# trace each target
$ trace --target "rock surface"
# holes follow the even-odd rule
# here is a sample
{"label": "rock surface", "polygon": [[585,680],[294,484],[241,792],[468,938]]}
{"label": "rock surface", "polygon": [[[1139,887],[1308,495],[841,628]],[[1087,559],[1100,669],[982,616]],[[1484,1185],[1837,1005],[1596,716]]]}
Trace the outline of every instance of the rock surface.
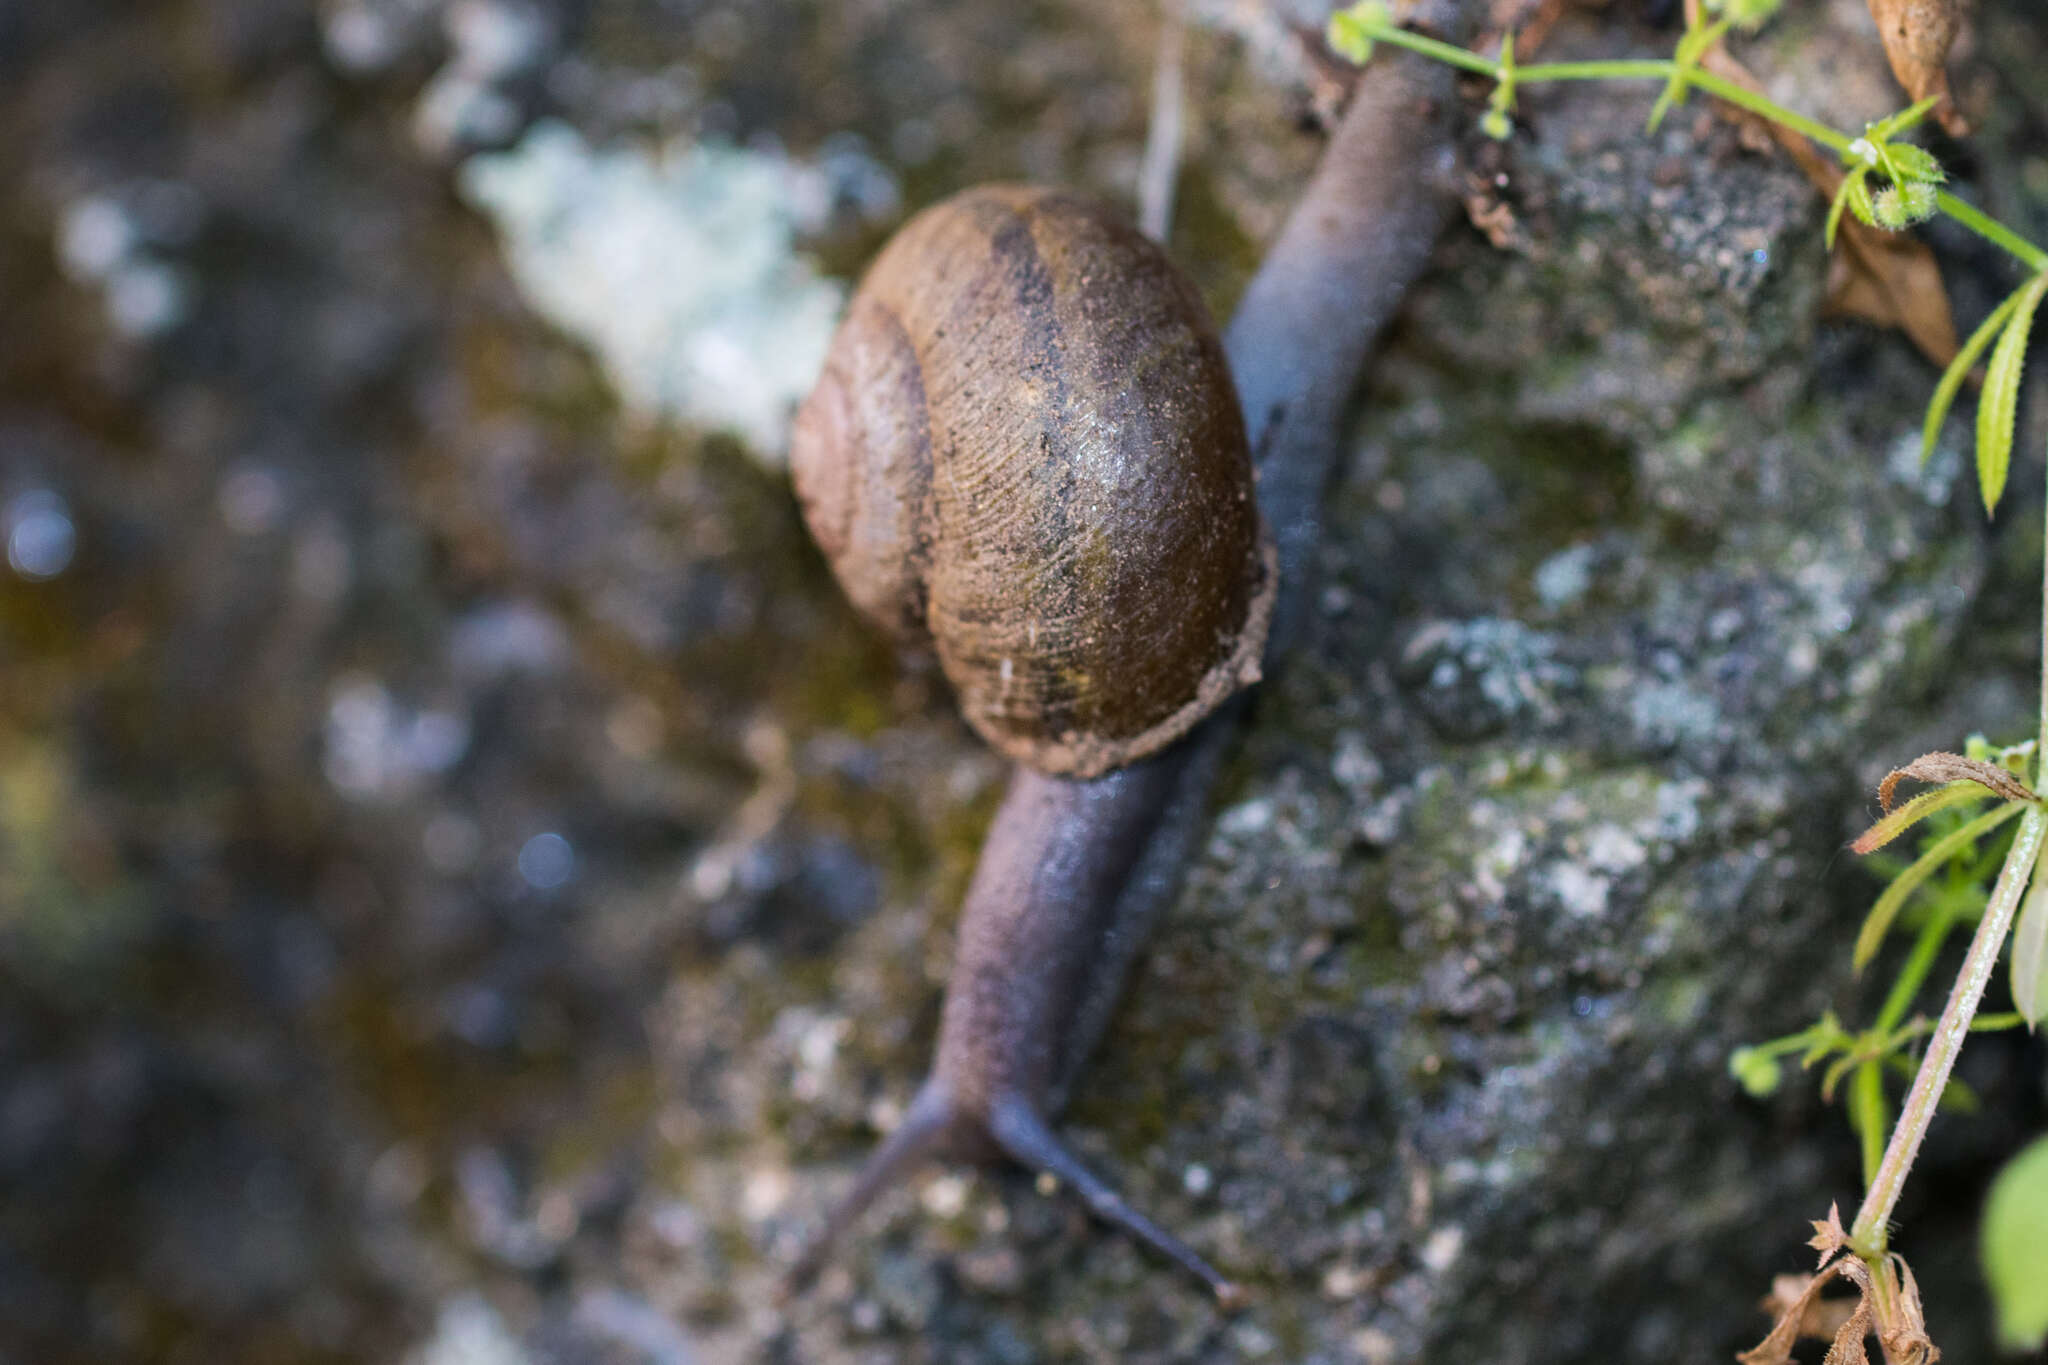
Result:
{"label": "rock surface", "polygon": [[[1301,657],[1259,700],[1207,846],[1066,1122],[1082,1151],[1257,1293],[1250,1312],[1221,1319],[1187,1283],[1010,1172],[934,1171],[884,1203],[814,1295],[783,1311],[769,1292],[781,1258],[907,1101],[929,1055],[956,905],[1002,773],[951,714],[936,674],[896,664],[835,595],[779,479],[729,435],[692,435],[625,411],[592,354],[537,319],[459,180],[545,115],[629,155],[706,138],[782,168],[805,260],[845,280],[903,213],[975,179],[1055,178],[1127,195],[1142,144],[1153,33],[1146,7],[633,4],[633,0],[0,1],[0,534],[0,1273],[0,1360],[464,1362],[1721,1360],[1762,1329],[1753,1305],[1773,1273],[1800,1268],[1803,1220],[1855,1195],[1854,1152],[1800,1085],[1760,1107],[1726,1079],[1726,1052],[1845,1003],[1847,941],[1872,884],[1837,855],[1877,771],[1972,728],[2026,726],[2039,516],[2023,510],[1985,537],[1951,442],[1923,474],[1914,447],[1931,371],[1898,337],[1822,319],[1821,207],[1799,179],[1693,107],[1647,138],[1648,89],[1575,86],[1526,92],[1512,145],[1472,144],[1504,247],[1461,227],[1380,362],[1331,511],[1316,624]],[[1175,249],[1226,308],[1316,152],[1267,10],[1207,4],[1190,50],[1191,140]],[[1986,1331],[1966,1240],[1985,1165],[2043,1120],[2041,1051],[2016,1044],[1970,1061],[1992,1116],[1938,1136],[1904,1219],[1938,1341],[1967,1360]],[[1857,5],[1796,16],[1755,58],[1779,98],[1851,123],[1893,99]],[[1987,7],[1985,184],[2001,214],[2048,218],[2023,142],[2047,113],[2020,86],[2029,31],[2016,1]],[[1545,55],[1655,53],[1673,36],[1614,17],[1567,24]],[[1965,322],[2005,277],[1984,252],[1942,237]]]}

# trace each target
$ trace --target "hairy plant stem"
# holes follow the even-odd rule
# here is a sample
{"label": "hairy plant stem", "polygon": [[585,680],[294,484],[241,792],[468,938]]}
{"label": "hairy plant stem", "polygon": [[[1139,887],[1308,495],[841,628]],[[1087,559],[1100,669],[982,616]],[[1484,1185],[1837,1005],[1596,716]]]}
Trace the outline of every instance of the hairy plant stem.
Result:
{"label": "hairy plant stem", "polygon": [[[1517,85],[1569,80],[1640,79],[1671,81],[1676,76],[1683,83],[1801,134],[1839,153],[1847,154],[1855,138],[1693,64],[1669,59],[1606,60],[1548,63],[1513,67],[1470,50],[1388,25],[1369,29],[1370,40],[1416,51],[1457,68],[1498,81],[1510,79]],[[2033,271],[2048,270],[2048,252],[1956,196],[1944,191],[1936,195],[1937,209],[2014,256]]]}
{"label": "hairy plant stem", "polygon": [[[1883,1281],[1883,1256],[1888,1246],[1889,1220],[1976,1013],[2048,830],[2048,811],[2037,805],[2026,811],[1944,1010],[1932,1031],[1929,1044],[1849,1236]],[[2043,726],[2048,730],[2048,633],[2044,633]],[[2048,632],[2048,611],[2044,611],[2044,632]],[[2048,591],[2048,573],[2044,573],[2044,591]]]}

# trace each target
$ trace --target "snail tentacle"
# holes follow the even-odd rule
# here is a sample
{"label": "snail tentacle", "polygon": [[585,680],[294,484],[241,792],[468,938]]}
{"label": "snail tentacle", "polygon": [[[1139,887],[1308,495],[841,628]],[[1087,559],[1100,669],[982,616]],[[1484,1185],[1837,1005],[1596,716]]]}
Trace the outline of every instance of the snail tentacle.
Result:
{"label": "snail tentacle", "polygon": [[795,1294],[808,1286],[827,1262],[843,1235],[874,1201],[916,1167],[937,1156],[958,1137],[966,1121],[937,1077],[926,1079],[899,1124],[871,1154],[850,1189],[833,1208],[824,1225],[812,1235],[782,1279],[783,1293]]}
{"label": "snail tentacle", "polygon": [[1241,1305],[1247,1298],[1242,1288],[1220,1273],[1192,1249],[1131,1206],[1115,1189],[1091,1172],[1053,1132],[1043,1115],[1023,1096],[1009,1094],[992,1105],[987,1118],[989,1135],[1006,1155],[1028,1169],[1052,1177],[1074,1190],[1098,1218],[1147,1244],[1206,1283],[1219,1303],[1230,1309]]}

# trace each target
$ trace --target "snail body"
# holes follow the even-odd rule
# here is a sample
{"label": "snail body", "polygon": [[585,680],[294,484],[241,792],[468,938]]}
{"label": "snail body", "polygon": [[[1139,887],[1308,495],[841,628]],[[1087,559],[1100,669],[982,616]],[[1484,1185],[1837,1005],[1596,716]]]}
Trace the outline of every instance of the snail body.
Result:
{"label": "snail body", "polygon": [[[940,1154],[1003,1155],[1074,1188],[1094,1212],[1196,1275],[1228,1306],[1241,1291],[1183,1242],[1142,1216],[1076,1158],[1049,1126],[1106,1025],[1128,970],[1191,857],[1239,708],[1230,702],[1297,621],[1344,406],[1372,343],[1424,263],[1452,205],[1449,143],[1436,113],[1449,84],[1443,72],[1396,59],[1374,64],[1219,348],[1196,294],[1152,245],[1091,200],[1056,191],[999,187],[970,191],[913,219],[883,252],[855,299],[793,434],[792,469],[808,522],[852,600],[901,639],[931,642],[974,728],[1019,763],[991,826],[963,906],[933,1072],[788,1273],[789,1288],[806,1284],[862,1210],[912,1167]],[[974,627],[966,643],[945,636],[958,623]],[[1044,672],[1016,682],[1023,661]]]}
{"label": "snail body", "polygon": [[917,215],[884,248],[855,296],[792,435],[791,470],[807,521],[852,601],[899,640],[933,649],[969,723],[1003,754],[1046,774],[1090,778],[1161,750],[1257,676],[1277,584],[1271,544],[1259,516],[1242,416],[1220,342],[1200,297],[1159,248],[1099,202],[1063,190],[990,185],[966,191]]}

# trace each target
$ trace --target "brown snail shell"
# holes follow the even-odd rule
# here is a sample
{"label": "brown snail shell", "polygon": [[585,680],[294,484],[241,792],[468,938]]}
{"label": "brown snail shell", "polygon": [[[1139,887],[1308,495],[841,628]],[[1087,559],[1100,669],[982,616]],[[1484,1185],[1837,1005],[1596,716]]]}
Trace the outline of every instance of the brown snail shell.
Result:
{"label": "brown snail shell", "polygon": [[1018,186],[972,188],[918,214],[892,238],[862,281],[794,428],[790,463],[807,522],[853,603],[902,640],[933,648],[970,724],[1005,755],[1049,774],[1089,778],[1162,749],[1257,676],[1277,582],[1271,545],[1259,515],[1242,416],[1217,333],[1198,294],[1158,247],[1101,203],[1066,191]]}

